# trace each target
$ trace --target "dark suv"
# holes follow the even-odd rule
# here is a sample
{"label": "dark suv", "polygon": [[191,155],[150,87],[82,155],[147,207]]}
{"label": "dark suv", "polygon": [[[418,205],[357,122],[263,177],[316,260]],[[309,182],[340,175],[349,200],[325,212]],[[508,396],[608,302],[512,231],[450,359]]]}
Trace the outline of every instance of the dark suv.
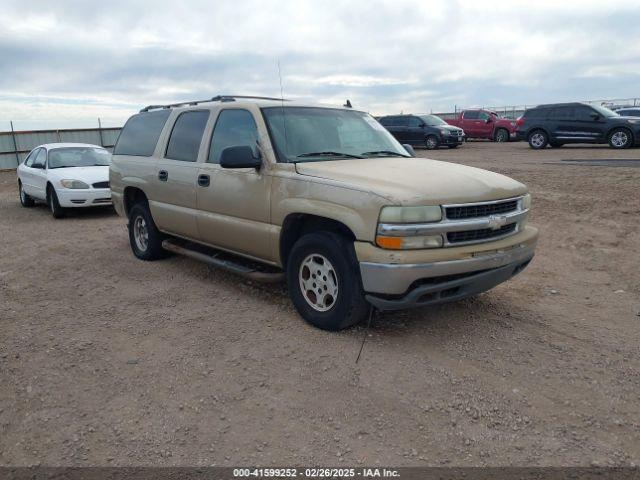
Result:
{"label": "dark suv", "polygon": [[430,150],[443,146],[451,148],[455,148],[462,144],[465,136],[464,132],[461,128],[450,125],[440,118],[434,115],[407,115],[384,116],[378,119],[381,124],[401,143],[406,144],[423,146]]}
{"label": "dark suv", "polygon": [[558,147],[568,143],[608,143],[613,148],[619,149],[631,147],[640,141],[640,118],[632,117],[622,117],[616,113],[604,107],[578,103],[564,103],[560,104],[541,105],[525,111],[522,117],[517,120],[517,126],[516,137],[521,140],[527,140],[532,149],[541,149],[547,146]]}

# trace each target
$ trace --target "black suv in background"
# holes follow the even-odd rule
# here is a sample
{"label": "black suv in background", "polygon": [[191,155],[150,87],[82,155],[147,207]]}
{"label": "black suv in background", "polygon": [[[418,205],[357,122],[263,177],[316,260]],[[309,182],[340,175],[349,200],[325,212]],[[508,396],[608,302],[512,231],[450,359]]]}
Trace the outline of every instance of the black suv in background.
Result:
{"label": "black suv in background", "polygon": [[615,112],[621,116],[625,116],[627,117],[629,116],[640,117],[640,106],[635,106],[637,107],[624,107],[616,109]]}
{"label": "black suv in background", "polygon": [[632,117],[622,117],[607,108],[580,103],[555,104],[542,105],[525,111],[522,117],[517,120],[517,126],[516,137],[520,140],[527,140],[532,149],[541,149],[547,146],[558,147],[570,143],[608,143],[613,148],[619,149],[631,147],[640,141],[640,118]]}
{"label": "black suv in background", "polygon": [[450,125],[440,118],[434,115],[399,115],[380,117],[378,120],[400,143],[413,145],[422,146],[430,150],[443,146],[451,148],[456,148],[464,142],[464,132],[461,128]]}

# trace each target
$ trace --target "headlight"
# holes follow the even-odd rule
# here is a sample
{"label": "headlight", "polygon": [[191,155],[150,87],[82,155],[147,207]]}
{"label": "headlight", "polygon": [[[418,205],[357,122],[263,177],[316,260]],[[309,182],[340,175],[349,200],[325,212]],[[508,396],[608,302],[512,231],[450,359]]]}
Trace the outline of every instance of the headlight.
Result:
{"label": "headlight", "polygon": [[531,208],[532,201],[531,196],[530,194],[526,194],[522,199],[522,208],[523,210],[527,210]]}
{"label": "headlight", "polygon": [[440,206],[428,206],[402,207],[388,206],[382,208],[379,219],[380,223],[423,223],[436,222],[442,220],[442,211]]}
{"label": "headlight", "polygon": [[60,181],[60,183],[64,188],[73,189],[88,189],[89,185],[84,182],[78,180],[68,179],[64,179]]}

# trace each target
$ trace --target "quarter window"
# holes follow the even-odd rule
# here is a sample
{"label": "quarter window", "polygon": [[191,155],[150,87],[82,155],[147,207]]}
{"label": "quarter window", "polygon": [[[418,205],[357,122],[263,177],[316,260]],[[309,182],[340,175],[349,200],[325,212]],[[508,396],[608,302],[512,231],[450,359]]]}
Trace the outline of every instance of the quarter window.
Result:
{"label": "quarter window", "polygon": [[206,123],[209,117],[209,110],[186,111],[179,115],[174,125],[167,148],[165,157],[169,159],[192,162],[196,162]]}
{"label": "quarter window", "polygon": [[253,148],[255,157],[258,155],[257,147],[258,137],[257,127],[253,116],[249,111],[240,109],[227,109],[221,111],[216,122],[212,136],[209,154],[207,162],[212,163],[219,164],[222,152],[225,148],[235,146],[249,146]]}
{"label": "quarter window", "polygon": [[114,154],[119,155],[144,156],[148,157],[153,155],[154,151],[162,130],[170,113],[169,109],[140,113],[133,116],[127,121],[120,134],[114,149]]}

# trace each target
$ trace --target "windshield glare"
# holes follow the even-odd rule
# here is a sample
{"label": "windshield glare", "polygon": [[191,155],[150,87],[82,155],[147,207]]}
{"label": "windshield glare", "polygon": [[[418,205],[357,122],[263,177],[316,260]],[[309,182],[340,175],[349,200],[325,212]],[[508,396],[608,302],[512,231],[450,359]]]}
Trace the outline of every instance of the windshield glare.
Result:
{"label": "windshield glare", "polygon": [[77,167],[100,166],[109,166],[111,155],[107,150],[101,148],[85,147],[69,147],[65,148],[58,148],[49,150],[48,157],[48,168],[52,169],[56,168]]}
{"label": "windshield glare", "polygon": [[607,108],[601,106],[593,105],[592,104],[592,108],[597,111],[600,115],[606,118],[615,117],[619,116],[619,114]]}
{"label": "windshield glare", "polygon": [[367,113],[357,111],[315,107],[270,107],[262,109],[280,162],[305,162],[310,161],[347,159],[335,153],[356,156],[407,156],[407,152],[383,126]]}
{"label": "windshield glare", "polygon": [[439,117],[434,115],[426,115],[421,117],[421,118],[427,126],[433,126],[446,125],[447,123]]}

